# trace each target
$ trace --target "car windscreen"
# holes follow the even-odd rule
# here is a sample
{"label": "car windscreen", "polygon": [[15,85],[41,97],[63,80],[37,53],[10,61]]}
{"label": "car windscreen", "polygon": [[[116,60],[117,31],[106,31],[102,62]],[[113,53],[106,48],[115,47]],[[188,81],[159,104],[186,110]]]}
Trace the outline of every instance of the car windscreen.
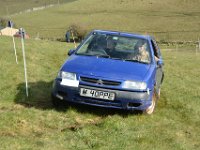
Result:
{"label": "car windscreen", "polygon": [[149,63],[151,62],[151,58],[149,44],[147,40],[141,38],[135,37],[126,36],[116,35],[101,33],[93,33],[95,34],[91,34],[79,48],[76,53],[76,54],[81,55],[93,56],[109,58],[110,59],[118,59],[126,61],[131,61],[145,63]]}

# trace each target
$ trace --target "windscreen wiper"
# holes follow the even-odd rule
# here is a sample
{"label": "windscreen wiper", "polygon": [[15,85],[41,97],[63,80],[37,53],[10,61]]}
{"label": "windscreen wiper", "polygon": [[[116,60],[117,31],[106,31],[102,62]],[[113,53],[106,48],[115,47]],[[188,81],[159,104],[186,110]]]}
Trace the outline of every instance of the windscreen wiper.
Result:
{"label": "windscreen wiper", "polygon": [[105,54],[101,54],[103,55],[94,55],[94,56],[106,58],[110,58],[110,56]]}
{"label": "windscreen wiper", "polygon": [[95,56],[97,55],[86,53],[76,53],[77,55],[90,56]]}
{"label": "windscreen wiper", "polygon": [[137,59],[124,59],[124,61],[125,61],[138,62],[138,63],[149,64],[148,62],[141,61]]}
{"label": "windscreen wiper", "polygon": [[122,58],[110,57],[111,59],[118,60],[124,60]]}
{"label": "windscreen wiper", "polygon": [[77,53],[77,55],[90,56],[100,57],[105,58],[110,58],[110,56],[106,54],[98,54],[97,56],[97,54],[83,53]]}

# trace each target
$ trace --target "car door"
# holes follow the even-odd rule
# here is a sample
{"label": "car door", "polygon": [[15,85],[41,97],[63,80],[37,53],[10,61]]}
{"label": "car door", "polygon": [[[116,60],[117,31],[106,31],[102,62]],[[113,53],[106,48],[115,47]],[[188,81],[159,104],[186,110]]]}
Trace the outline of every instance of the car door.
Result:
{"label": "car door", "polygon": [[164,78],[163,66],[163,64],[164,66],[163,61],[160,50],[155,40],[153,38],[152,41],[151,41],[154,52],[154,56],[158,58],[158,60],[156,60],[156,82],[155,87],[157,94],[160,94],[160,87],[162,83]]}

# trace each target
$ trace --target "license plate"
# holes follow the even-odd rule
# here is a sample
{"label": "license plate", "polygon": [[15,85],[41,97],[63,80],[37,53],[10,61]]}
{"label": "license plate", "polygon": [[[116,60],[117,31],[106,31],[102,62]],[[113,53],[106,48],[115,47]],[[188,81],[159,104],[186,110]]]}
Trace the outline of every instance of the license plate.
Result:
{"label": "license plate", "polygon": [[115,94],[114,93],[102,91],[90,89],[82,88],[80,90],[80,95],[85,97],[89,97],[101,99],[108,100],[114,100],[115,96]]}

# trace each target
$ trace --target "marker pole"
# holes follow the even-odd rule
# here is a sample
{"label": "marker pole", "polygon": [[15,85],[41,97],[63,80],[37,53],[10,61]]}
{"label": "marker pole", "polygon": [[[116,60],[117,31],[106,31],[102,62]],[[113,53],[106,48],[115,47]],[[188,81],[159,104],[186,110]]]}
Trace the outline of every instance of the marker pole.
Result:
{"label": "marker pole", "polygon": [[13,32],[12,31],[13,27],[12,29],[12,24],[11,27],[11,33],[13,42],[13,46],[16,60],[17,65],[18,63],[18,62],[16,50],[16,46]]}
{"label": "marker pole", "polygon": [[72,36],[74,42],[75,48],[77,48],[74,36],[72,29],[71,31],[70,29]]}
{"label": "marker pole", "polygon": [[198,45],[196,45],[196,55],[198,51]]}
{"label": "marker pole", "polygon": [[24,41],[25,33],[23,29],[21,27],[20,30],[21,39],[22,47],[22,51],[23,55],[24,67],[25,81],[26,85],[26,95],[28,98],[28,87],[27,74],[26,60],[25,56],[25,52]]}
{"label": "marker pole", "polygon": [[18,63],[17,55],[16,51],[16,47],[15,43],[14,34],[12,37],[13,41],[13,44],[15,55],[17,65]]}

